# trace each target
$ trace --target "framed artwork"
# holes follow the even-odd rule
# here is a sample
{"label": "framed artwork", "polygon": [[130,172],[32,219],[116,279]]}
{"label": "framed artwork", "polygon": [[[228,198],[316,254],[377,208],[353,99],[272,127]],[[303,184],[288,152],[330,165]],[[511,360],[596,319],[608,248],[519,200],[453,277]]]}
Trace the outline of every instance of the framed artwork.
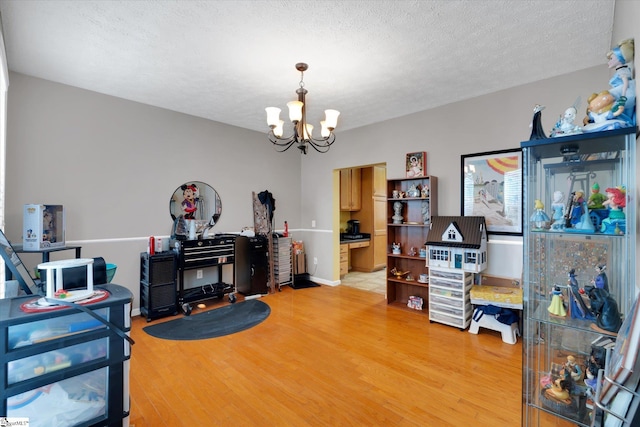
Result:
{"label": "framed artwork", "polygon": [[461,216],[484,216],[487,227],[487,232],[491,234],[514,235],[522,235],[523,231],[522,180],[522,151],[518,149],[513,149],[465,155],[461,155]]}
{"label": "framed artwork", "polygon": [[408,153],[406,156],[406,178],[422,177],[427,175],[426,167],[426,152],[418,152],[414,153]]}

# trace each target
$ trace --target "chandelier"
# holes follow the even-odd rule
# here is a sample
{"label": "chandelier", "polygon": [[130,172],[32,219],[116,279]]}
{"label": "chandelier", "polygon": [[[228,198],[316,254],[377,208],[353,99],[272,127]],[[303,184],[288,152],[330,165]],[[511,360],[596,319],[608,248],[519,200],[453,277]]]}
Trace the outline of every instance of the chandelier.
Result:
{"label": "chandelier", "polygon": [[325,110],[325,120],[320,122],[321,126],[321,138],[314,138],[312,134],[313,129],[313,125],[307,123],[306,118],[306,109],[305,96],[308,92],[304,87],[304,73],[308,68],[307,63],[298,63],[294,66],[301,74],[301,79],[297,90],[298,100],[289,102],[287,104],[289,111],[289,117],[293,125],[292,136],[283,137],[283,133],[284,121],[279,118],[281,109],[276,107],[269,107],[265,108],[267,115],[267,123],[270,129],[268,133],[268,137],[277,151],[282,152],[287,150],[295,144],[303,154],[307,154],[308,147],[310,146],[320,153],[326,153],[335,140],[334,130],[337,124],[337,119],[340,113],[336,110]]}

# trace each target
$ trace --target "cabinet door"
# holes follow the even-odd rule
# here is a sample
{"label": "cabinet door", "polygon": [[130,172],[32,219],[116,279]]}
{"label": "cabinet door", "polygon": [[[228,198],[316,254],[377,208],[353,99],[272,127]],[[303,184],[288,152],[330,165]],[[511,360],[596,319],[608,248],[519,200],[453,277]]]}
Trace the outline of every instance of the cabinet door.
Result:
{"label": "cabinet door", "polygon": [[350,169],[345,169],[340,171],[340,209],[344,211],[356,211],[361,209],[361,170],[358,168],[352,168]]}

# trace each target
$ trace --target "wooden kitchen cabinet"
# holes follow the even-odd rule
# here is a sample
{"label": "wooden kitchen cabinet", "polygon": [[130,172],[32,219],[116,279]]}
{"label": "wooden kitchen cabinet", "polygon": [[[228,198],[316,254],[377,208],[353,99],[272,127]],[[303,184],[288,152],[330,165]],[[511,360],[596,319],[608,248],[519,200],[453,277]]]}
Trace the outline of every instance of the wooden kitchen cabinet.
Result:
{"label": "wooden kitchen cabinet", "polygon": [[387,229],[387,209],[386,186],[386,167],[381,164],[361,169],[362,195],[362,209],[351,217],[360,221],[360,231],[371,234],[370,246],[364,249],[354,251],[350,254],[351,260],[351,269],[355,271],[370,272],[381,270],[386,267]]}
{"label": "wooden kitchen cabinet", "polygon": [[341,244],[340,247],[340,275],[341,277],[347,274],[349,269],[349,245],[347,244]]}
{"label": "wooden kitchen cabinet", "polygon": [[348,169],[344,169],[340,171],[340,209],[343,211],[358,211],[362,208],[361,183],[361,168],[350,168]]}

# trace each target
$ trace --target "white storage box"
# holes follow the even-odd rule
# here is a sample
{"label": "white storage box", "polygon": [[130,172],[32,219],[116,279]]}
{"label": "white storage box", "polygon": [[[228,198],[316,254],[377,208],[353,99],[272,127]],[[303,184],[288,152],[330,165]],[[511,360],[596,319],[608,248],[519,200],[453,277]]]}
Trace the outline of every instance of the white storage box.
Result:
{"label": "white storage box", "polygon": [[36,251],[49,248],[61,247],[65,247],[65,220],[64,209],[62,205],[28,204],[24,205],[23,228],[23,250],[31,250]]}

